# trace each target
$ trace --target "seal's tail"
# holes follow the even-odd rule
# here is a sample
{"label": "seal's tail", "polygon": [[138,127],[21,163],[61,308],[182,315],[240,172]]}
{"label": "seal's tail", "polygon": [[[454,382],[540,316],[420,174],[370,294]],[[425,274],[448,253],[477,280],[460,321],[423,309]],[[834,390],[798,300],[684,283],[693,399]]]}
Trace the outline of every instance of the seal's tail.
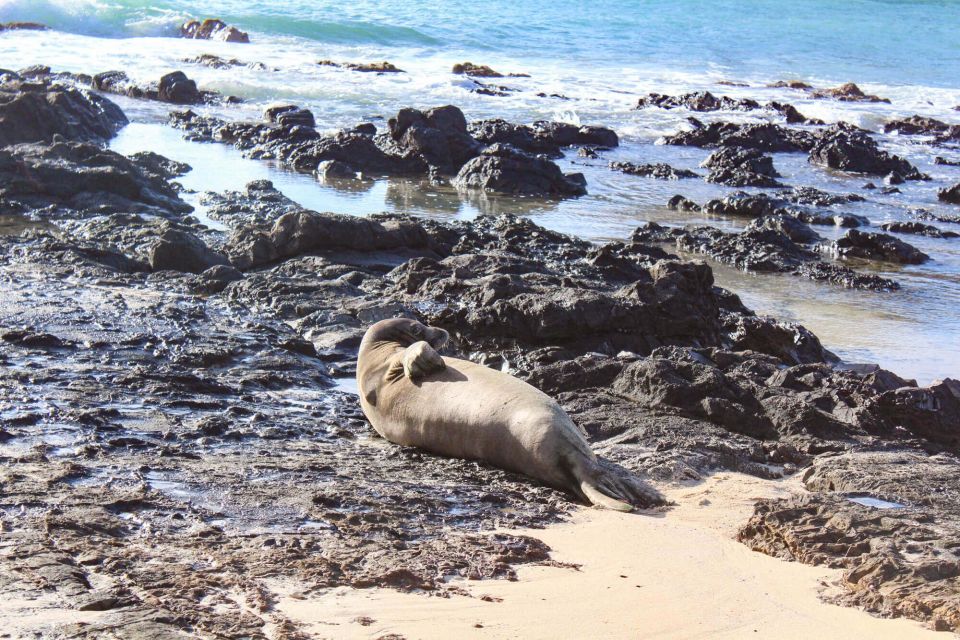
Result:
{"label": "seal's tail", "polygon": [[598,461],[585,469],[581,468],[577,474],[581,492],[593,505],[614,510],[628,512],[636,507],[643,508],[666,504],[660,493],[626,470],[605,461]]}

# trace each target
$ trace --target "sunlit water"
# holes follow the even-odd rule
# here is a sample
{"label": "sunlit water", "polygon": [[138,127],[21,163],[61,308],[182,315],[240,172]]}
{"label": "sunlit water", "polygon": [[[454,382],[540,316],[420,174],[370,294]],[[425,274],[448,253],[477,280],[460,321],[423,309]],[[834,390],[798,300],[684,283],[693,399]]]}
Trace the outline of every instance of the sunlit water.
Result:
{"label": "sunlit water", "polygon": [[[607,169],[608,161],[661,162],[696,170],[708,151],[655,144],[657,139],[684,126],[685,111],[633,110],[638,97],[652,91],[672,93],[703,89],[726,95],[789,101],[809,117],[849,121],[876,131],[890,118],[917,113],[959,123],[960,42],[955,27],[960,21],[960,3],[871,1],[783,3],[768,0],[702,2],[602,1],[596,3],[511,1],[483,3],[263,2],[169,0],[147,4],[130,0],[0,0],[0,20],[39,20],[66,32],[9,32],[0,34],[0,68],[16,68],[42,62],[56,69],[90,73],[119,68],[146,83],[175,68],[185,70],[202,87],[245,98],[245,105],[204,110],[231,118],[259,118],[265,105],[286,100],[312,108],[324,132],[368,120],[379,127],[402,106],[459,105],[470,119],[496,116],[523,123],[543,118],[610,126],[621,135],[622,147],[593,161],[568,154],[561,167],[586,174],[590,195],[557,203],[458,193],[407,179],[321,184],[315,178],[247,159],[227,146],[190,143],[164,124],[168,106],[118,99],[133,122],[112,144],[123,153],[149,149],[191,164],[195,170],[180,179],[203,221],[202,192],[241,188],[250,180],[267,178],[291,198],[312,209],[362,215],[386,210],[447,219],[468,219],[485,212],[519,212],[548,227],[597,241],[621,239],[649,219],[666,224],[709,223],[729,231],[743,227],[743,221],[679,214],[663,206],[677,192],[699,202],[733,190],[694,179],[672,182],[623,175]],[[873,267],[904,285],[898,292],[880,294],[847,290],[788,276],[746,274],[717,265],[716,277],[757,311],[804,323],[831,349],[852,361],[871,361],[923,382],[960,373],[960,241],[902,236],[934,258],[929,264],[903,268]],[[937,203],[936,190],[960,180],[960,169],[932,164],[934,154],[960,160],[956,149],[935,149],[907,137],[879,136],[883,146],[904,155],[935,180],[901,185],[902,194],[886,195],[861,189],[867,178],[831,174],[808,165],[804,154],[776,154],[774,160],[786,183],[865,195],[869,201],[836,209],[869,217],[874,224],[909,218],[910,206],[957,214],[960,208]],[[867,91],[891,98],[892,105],[810,100],[805,94],[762,86],[783,78],[801,79],[824,87],[855,80]],[[171,39],[183,18],[216,15],[251,33],[251,45]],[[532,76],[492,81],[518,90],[503,98],[471,94],[471,81],[450,73],[450,65],[469,59],[508,72],[526,72]],[[357,62],[390,60],[408,73],[371,75],[316,65],[324,58]],[[202,52],[266,64],[266,72],[243,67],[220,71],[181,62]],[[772,117],[761,112],[705,114],[700,119],[746,120]],[[748,82],[747,89],[719,86],[720,79]],[[819,227],[817,232],[832,240],[841,230]],[[568,96],[567,100],[537,97],[539,92]]]}

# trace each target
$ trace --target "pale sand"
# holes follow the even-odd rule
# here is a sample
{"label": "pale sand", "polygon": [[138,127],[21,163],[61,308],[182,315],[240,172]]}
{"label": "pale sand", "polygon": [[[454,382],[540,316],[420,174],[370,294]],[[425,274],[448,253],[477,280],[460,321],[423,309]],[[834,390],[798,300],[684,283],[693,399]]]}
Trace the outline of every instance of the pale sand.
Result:
{"label": "pale sand", "polygon": [[[375,638],[388,633],[400,634],[409,640],[493,638],[549,639],[568,638],[789,638],[897,640],[951,637],[925,629],[913,621],[879,619],[859,610],[824,604],[817,593],[841,573],[779,560],[752,551],[732,539],[738,527],[750,517],[755,499],[788,494],[798,484],[766,481],[738,474],[722,473],[701,484],[666,492],[679,505],[664,515],[623,514],[584,508],[570,522],[524,533],[543,540],[553,548],[555,560],[582,564],[581,571],[549,567],[520,567],[518,581],[458,582],[476,597],[441,598],[382,589],[356,590],[342,588],[302,597],[292,583],[272,584],[280,597],[278,611],[303,624],[318,638]],[[356,621],[363,616],[376,621],[366,627]],[[480,595],[502,598],[501,602],[485,602]]]}

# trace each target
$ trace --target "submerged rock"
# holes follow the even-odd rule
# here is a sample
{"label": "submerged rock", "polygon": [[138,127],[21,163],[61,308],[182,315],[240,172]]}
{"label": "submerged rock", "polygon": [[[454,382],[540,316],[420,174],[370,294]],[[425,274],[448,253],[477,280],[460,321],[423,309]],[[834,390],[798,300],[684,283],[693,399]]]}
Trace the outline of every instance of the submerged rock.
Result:
{"label": "submerged rock", "polygon": [[829,98],[842,101],[859,102],[871,102],[890,103],[890,99],[882,98],[875,95],[865,94],[855,83],[847,83],[837,87],[825,89],[813,90],[811,96],[817,98]]}
{"label": "submerged rock", "polygon": [[662,163],[640,165],[628,162],[617,161],[609,164],[610,168],[627,174],[662,179],[676,180],[678,179],[699,177],[699,174],[689,170],[683,169],[677,169],[669,165]]}
{"label": "submerged rock", "polygon": [[316,64],[323,66],[337,67],[359,72],[369,72],[381,74],[386,73],[405,73],[405,71],[386,61],[369,63],[352,63],[348,62],[340,63],[329,60],[319,60]]}

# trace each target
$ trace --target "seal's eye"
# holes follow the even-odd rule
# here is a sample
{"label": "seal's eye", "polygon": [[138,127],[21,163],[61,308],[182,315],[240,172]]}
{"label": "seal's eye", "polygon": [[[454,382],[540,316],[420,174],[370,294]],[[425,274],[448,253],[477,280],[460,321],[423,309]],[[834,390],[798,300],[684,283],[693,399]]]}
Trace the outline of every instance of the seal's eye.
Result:
{"label": "seal's eye", "polygon": [[410,334],[415,337],[419,337],[423,335],[423,326],[419,324],[412,324],[409,330]]}

